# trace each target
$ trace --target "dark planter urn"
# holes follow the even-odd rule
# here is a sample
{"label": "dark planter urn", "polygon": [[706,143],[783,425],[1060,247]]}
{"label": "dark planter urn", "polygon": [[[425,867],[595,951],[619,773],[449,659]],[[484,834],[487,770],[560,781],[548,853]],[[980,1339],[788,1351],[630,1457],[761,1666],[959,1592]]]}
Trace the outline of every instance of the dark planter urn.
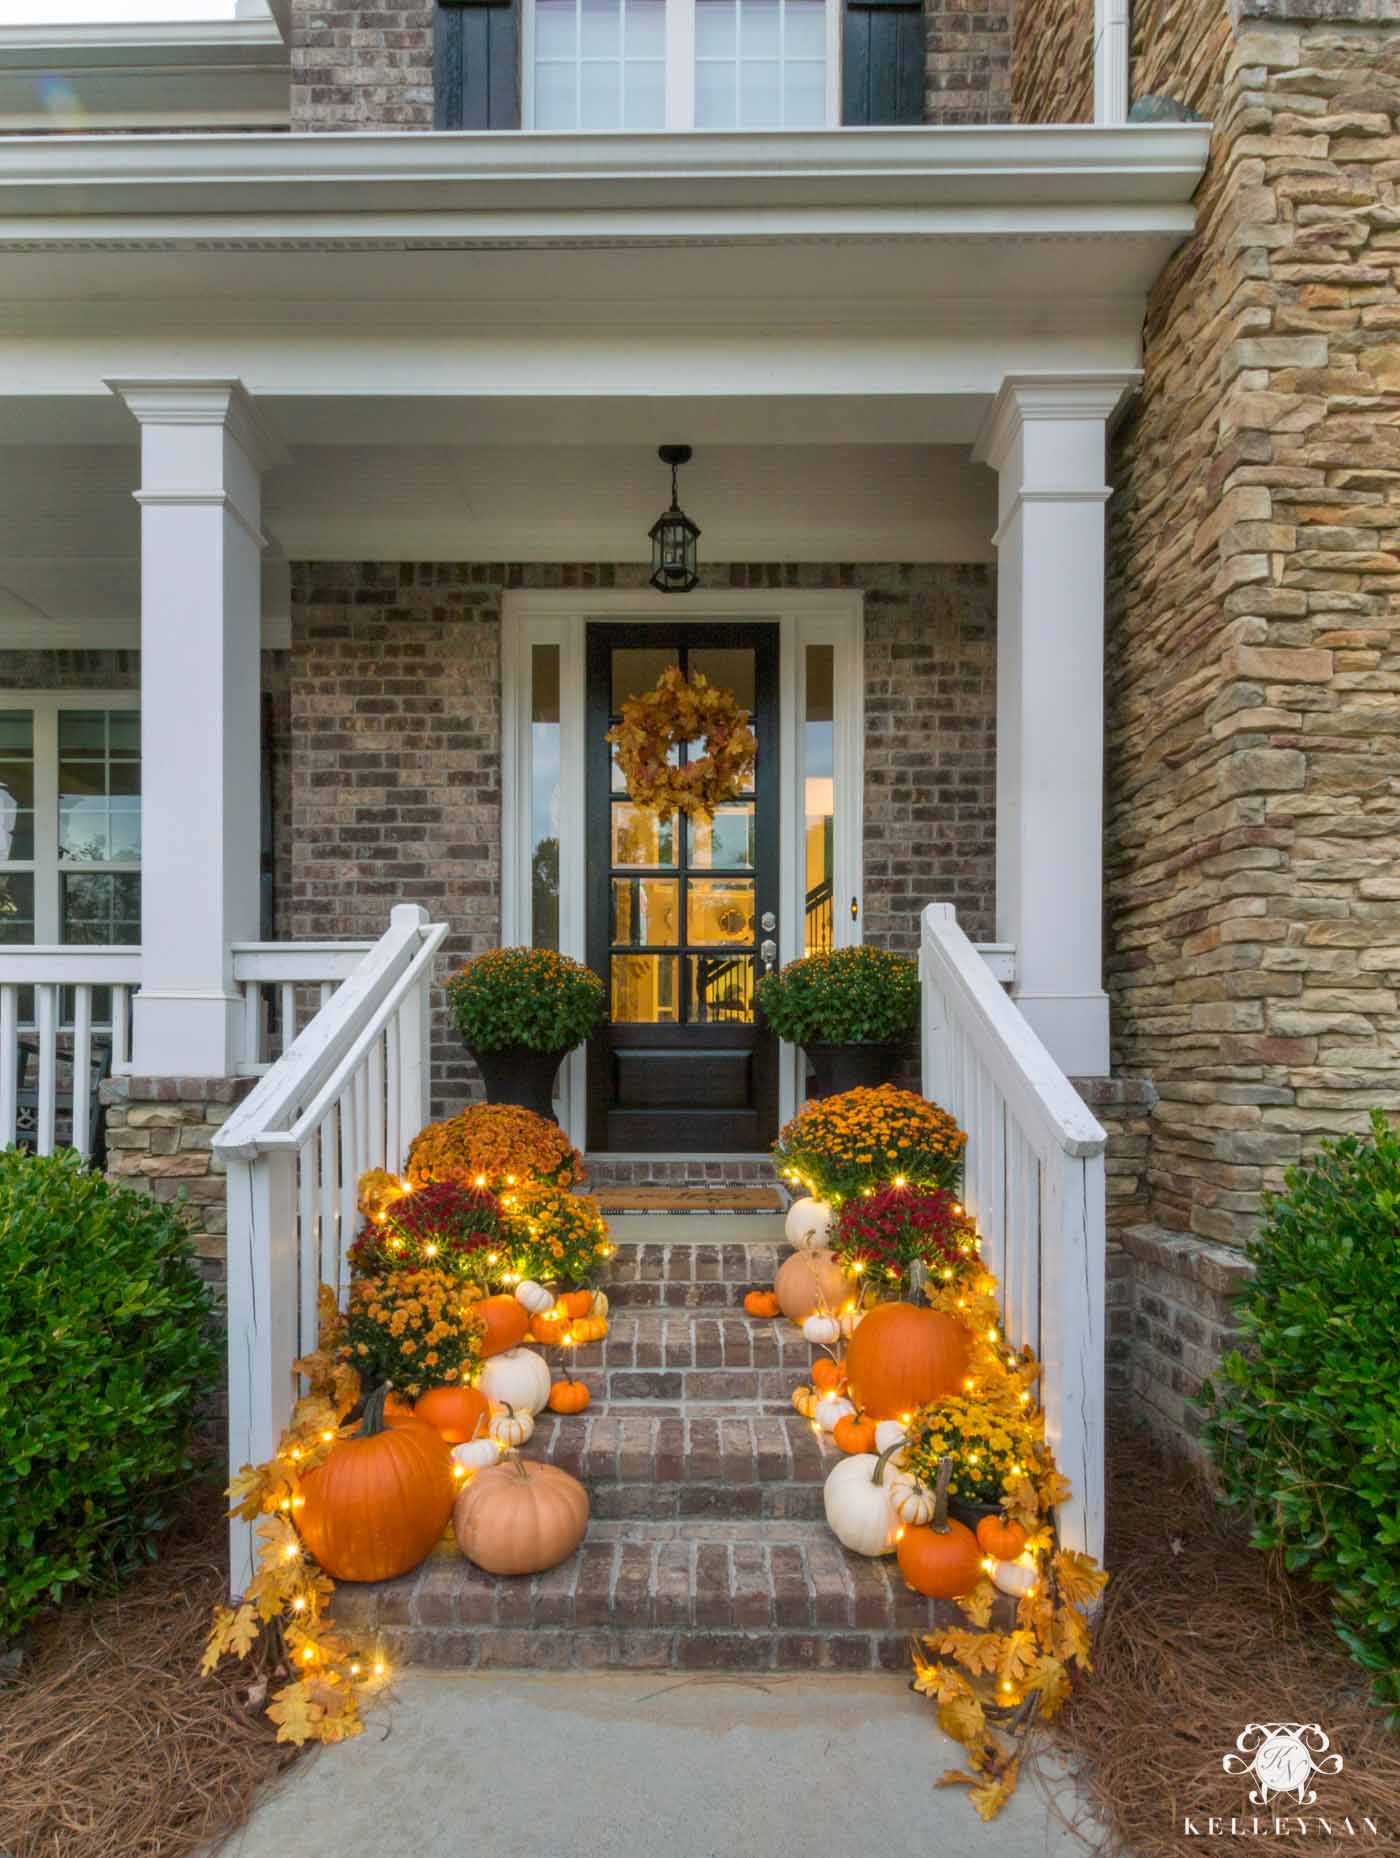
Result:
{"label": "dark planter urn", "polygon": [[999,1503],[990,1504],[958,1496],[950,1496],[947,1505],[949,1515],[975,1532],[978,1524],[986,1518],[1000,1518],[1003,1513],[1003,1506]]}
{"label": "dark planter urn", "polygon": [[565,1050],[543,1052],[521,1046],[485,1052],[470,1049],[484,1081],[488,1101],[493,1104],[511,1104],[530,1110],[548,1120],[555,1121],[553,1106],[553,1087],[559,1068],[569,1052]]}
{"label": "dark planter urn", "polygon": [[813,1068],[815,1076],[808,1094],[826,1098],[858,1087],[875,1087],[892,1081],[896,1073],[901,1053],[901,1045],[892,1043],[804,1044],[803,1049]]}

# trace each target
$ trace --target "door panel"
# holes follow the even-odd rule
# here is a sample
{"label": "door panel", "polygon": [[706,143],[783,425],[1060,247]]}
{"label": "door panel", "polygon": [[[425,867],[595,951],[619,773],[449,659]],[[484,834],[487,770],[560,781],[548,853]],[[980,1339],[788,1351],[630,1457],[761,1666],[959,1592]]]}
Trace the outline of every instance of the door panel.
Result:
{"label": "door panel", "polygon": [[[761,925],[779,909],[778,628],[772,625],[655,624],[591,626],[588,631],[586,732],[587,942],[589,963],[609,981],[610,1022],[589,1044],[588,1146],[593,1150],[692,1153],[756,1152],[768,1146],[777,1130],[777,1043],[755,1023],[753,1003],[761,942],[778,933]],[[666,666],[676,663],[730,689],[749,711],[758,742],[756,769],[745,796],[723,807],[709,820],[656,817],[629,802],[605,739],[625,698],[651,689]],[[703,753],[703,744],[692,744],[675,754]]]}

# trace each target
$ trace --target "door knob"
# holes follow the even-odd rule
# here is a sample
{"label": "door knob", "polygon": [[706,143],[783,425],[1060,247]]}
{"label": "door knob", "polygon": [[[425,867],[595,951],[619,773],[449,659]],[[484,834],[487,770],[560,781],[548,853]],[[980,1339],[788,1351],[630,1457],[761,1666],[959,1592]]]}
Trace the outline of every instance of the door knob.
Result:
{"label": "door knob", "polygon": [[778,951],[776,942],[769,939],[762,942],[760,946],[760,956],[762,960],[765,974],[772,972],[776,961]]}

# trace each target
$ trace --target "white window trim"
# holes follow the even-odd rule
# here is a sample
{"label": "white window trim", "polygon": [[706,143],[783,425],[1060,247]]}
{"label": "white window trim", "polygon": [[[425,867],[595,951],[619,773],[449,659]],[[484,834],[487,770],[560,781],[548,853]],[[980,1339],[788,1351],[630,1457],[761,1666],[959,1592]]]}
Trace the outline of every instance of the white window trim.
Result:
{"label": "white window trim", "polygon": [[[665,53],[665,131],[690,131],[695,129],[695,0],[666,0]],[[826,55],[825,68],[825,128],[839,128],[842,122],[841,52],[843,8],[839,0],[825,0]],[[521,28],[521,105],[522,129],[535,130],[535,0],[523,0]]]}
{"label": "white window trim", "polygon": [[[586,590],[508,591],[502,601],[502,836],[501,945],[528,945],[532,935],[531,860],[531,653],[536,644],[556,644],[560,650],[560,813],[559,940],[560,952],[586,960],[585,641],[589,623],[659,621],[668,623],[765,622],[779,625],[780,888],[779,959],[783,964],[800,956],[805,928],[805,777],[802,760],[807,645],[831,644],[835,652],[833,753],[836,801],[833,832],[834,946],[855,946],[863,941],[864,671],[864,595],[858,590],[753,590],[662,597],[651,591],[592,593]],[[581,1047],[562,1069],[560,1121],[576,1147],[586,1146],[586,1055]],[[783,1122],[794,1114],[802,1098],[801,1056],[796,1047],[781,1046],[779,1114]]]}
{"label": "white window trim", "polygon": [[139,690],[64,690],[0,689],[0,710],[27,710],[33,714],[34,790],[34,859],[0,861],[0,875],[33,872],[35,893],[34,946],[59,947],[61,927],[61,872],[67,868],[93,872],[140,873],[140,860],[108,860],[66,864],[59,856],[58,717],[60,710],[140,710]]}

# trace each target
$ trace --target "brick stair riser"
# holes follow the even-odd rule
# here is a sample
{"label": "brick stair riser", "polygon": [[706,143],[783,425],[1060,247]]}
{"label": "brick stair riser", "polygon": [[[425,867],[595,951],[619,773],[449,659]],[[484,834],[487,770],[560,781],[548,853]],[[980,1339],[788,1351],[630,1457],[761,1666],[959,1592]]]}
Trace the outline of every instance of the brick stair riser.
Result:
{"label": "brick stair riser", "polygon": [[788,1250],[776,1243],[723,1244],[645,1242],[620,1244],[609,1264],[606,1287],[611,1306],[621,1309],[670,1308],[693,1310],[737,1309],[746,1290],[770,1287]]}
{"label": "brick stair riser", "polygon": [[[637,1312],[623,1311],[614,1316],[607,1339],[570,1351],[568,1372],[586,1384],[594,1401],[663,1404],[671,1409],[686,1404],[716,1404],[778,1412],[790,1408],[792,1388],[809,1379],[815,1350],[790,1323],[736,1317],[727,1312],[713,1319],[658,1311],[654,1322],[637,1321]],[[545,1351],[558,1371],[563,1370],[553,1349]]]}

